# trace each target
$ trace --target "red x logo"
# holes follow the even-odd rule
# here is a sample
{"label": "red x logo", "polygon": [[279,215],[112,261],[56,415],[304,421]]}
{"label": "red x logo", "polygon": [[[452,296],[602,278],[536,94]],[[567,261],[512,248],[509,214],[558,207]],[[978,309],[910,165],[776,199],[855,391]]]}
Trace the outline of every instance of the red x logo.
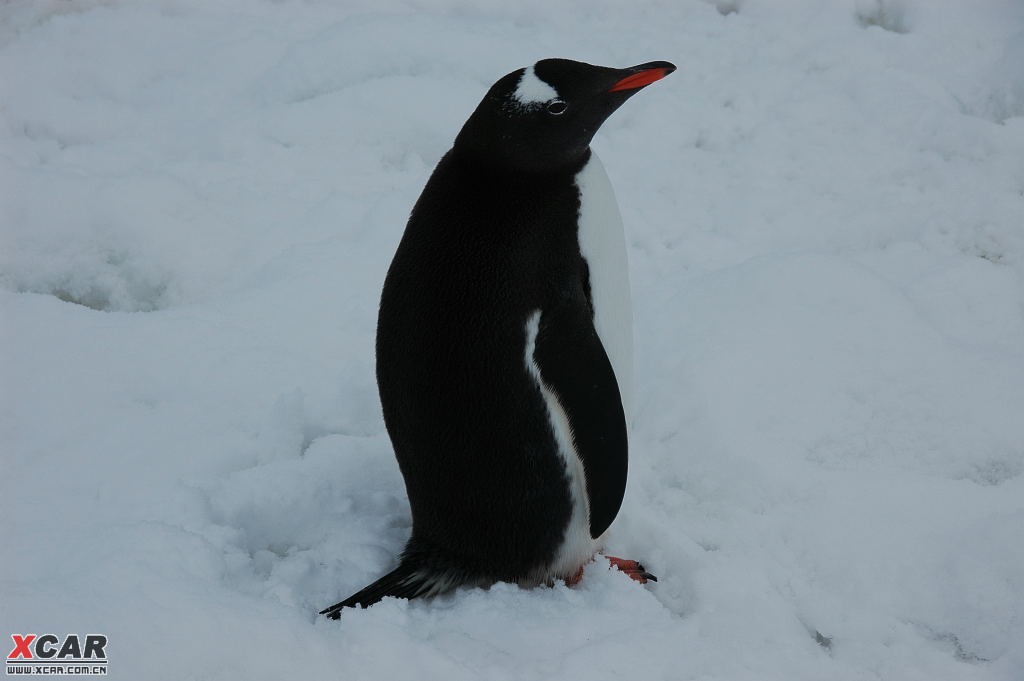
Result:
{"label": "red x logo", "polygon": [[9,655],[7,659],[12,659],[22,657],[25,659],[34,659],[29,646],[37,636],[33,634],[23,636],[17,635],[12,635],[15,647]]}

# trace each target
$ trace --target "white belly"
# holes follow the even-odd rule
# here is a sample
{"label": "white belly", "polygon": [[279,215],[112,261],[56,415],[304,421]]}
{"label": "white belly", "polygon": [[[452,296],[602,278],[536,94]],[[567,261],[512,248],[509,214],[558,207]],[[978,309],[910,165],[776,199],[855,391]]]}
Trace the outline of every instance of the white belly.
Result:
{"label": "white belly", "polygon": [[589,266],[591,291],[594,307],[594,322],[597,333],[611,362],[619,387],[628,430],[632,422],[633,358],[633,322],[626,242],[621,217],[610,181],[599,158],[592,152],[590,160],[576,176],[581,201],[578,236],[580,249]]}

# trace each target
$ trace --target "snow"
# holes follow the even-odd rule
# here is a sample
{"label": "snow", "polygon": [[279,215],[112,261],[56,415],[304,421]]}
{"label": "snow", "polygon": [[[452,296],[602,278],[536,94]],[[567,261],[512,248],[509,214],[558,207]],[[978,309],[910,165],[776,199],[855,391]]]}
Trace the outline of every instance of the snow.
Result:
{"label": "snow", "polygon": [[[0,579],[1,633],[107,634],[111,678],[606,679],[1022,679],[1024,669],[1024,6],[1014,0],[933,3],[922,0],[758,0],[439,2],[17,0],[0,5],[0,507],[8,523]],[[332,623],[315,613],[388,571],[409,532],[409,509],[381,419],[373,372],[373,336],[380,285],[410,209],[433,166],[493,80],[549,56],[619,67],[664,58],[680,69],[635,97],[608,121],[594,141],[615,187],[626,225],[634,291],[637,394],[627,497],[608,538],[608,553],[641,560],[660,582],[642,587],[597,563],[574,588],[465,590],[427,602],[386,601]]]}

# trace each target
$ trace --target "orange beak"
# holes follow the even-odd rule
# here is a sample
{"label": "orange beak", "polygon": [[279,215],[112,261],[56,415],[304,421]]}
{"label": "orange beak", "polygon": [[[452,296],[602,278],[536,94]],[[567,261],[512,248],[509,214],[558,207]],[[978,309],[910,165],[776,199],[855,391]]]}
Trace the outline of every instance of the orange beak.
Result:
{"label": "orange beak", "polygon": [[623,78],[613,85],[608,92],[615,92],[624,90],[637,89],[643,87],[663,78],[673,71],[671,69],[658,67],[644,70],[631,74]]}

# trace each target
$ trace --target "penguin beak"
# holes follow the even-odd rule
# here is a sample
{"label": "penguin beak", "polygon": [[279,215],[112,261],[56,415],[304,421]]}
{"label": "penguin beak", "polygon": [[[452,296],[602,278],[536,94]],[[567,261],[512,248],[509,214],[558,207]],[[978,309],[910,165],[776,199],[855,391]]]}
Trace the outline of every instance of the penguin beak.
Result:
{"label": "penguin beak", "polygon": [[644,64],[622,70],[627,74],[615,83],[607,92],[616,92],[630,90],[637,90],[665,77],[676,70],[675,65],[665,61],[657,61]]}

